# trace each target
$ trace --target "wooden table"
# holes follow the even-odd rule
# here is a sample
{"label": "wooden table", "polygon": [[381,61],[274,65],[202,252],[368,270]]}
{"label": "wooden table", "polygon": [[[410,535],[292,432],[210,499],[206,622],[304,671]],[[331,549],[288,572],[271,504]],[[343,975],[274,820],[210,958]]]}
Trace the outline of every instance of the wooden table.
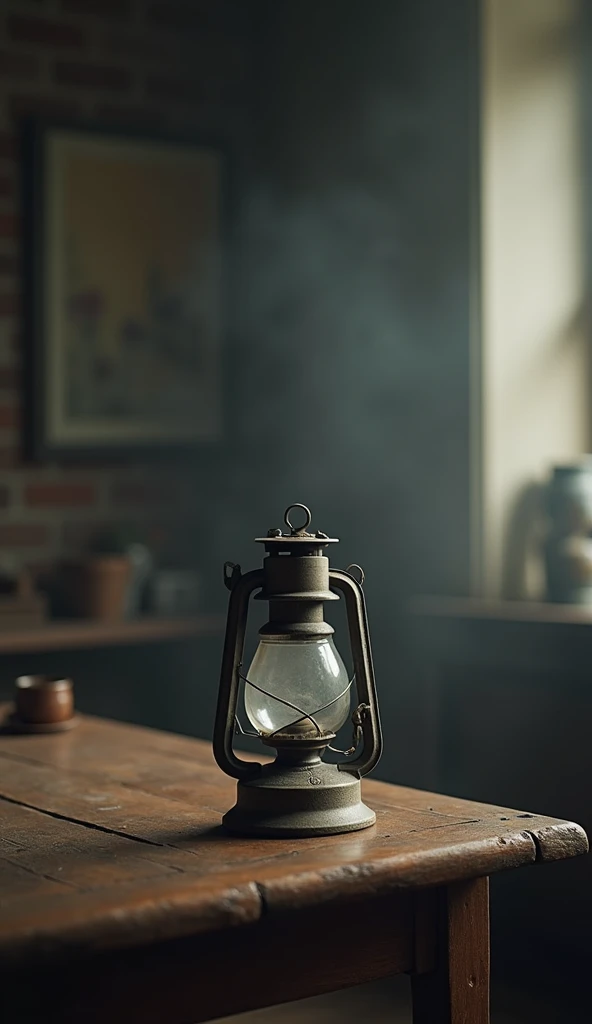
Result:
{"label": "wooden table", "polygon": [[0,735],[0,991],[4,1022],[188,1024],[406,972],[412,975],[415,1024],[485,1024],[489,1019],[488,874],[505,869],[574,856],[587,850],[587,839],[579,825],[371,781],[364,782],[365,799],[377,810],[377,826],[360,833],[318,839],[282,840],[229,838],[219,826],[221,814],[234,799],[234,784],[215,767],[208,743],[93,718],[83,718],[78,728],[56,736]]}

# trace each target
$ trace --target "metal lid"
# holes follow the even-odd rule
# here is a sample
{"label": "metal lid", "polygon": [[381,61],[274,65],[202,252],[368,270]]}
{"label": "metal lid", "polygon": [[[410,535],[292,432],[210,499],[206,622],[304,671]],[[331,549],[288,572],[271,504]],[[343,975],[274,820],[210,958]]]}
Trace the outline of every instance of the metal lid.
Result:
{"label": "metal lid", "polygon": [[[266,537],[256,538],[256,542],[265,544],[268,551],[272,551],[280,548],[289,549],[299,545],[314,549],[321,549],[330,544],[337,543],[339,538],[331,538],[321,531],[313,533],[307,532],[312,519],[312,514],[308,507],[300,503],[294,503],[287,508],[284,517],[284,521],[290,532],[284,534],[280,528],[271,528]],[[290,514],[293,509],[300,509],[304,511],[306,518],[304,523],[299,527],[295,527],[290,520]]]}

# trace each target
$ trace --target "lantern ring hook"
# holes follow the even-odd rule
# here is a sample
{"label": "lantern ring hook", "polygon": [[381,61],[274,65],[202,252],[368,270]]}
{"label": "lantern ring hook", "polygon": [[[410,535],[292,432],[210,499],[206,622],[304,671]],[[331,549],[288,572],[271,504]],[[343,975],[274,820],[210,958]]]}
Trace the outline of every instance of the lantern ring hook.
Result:
{"label": "lantern ring hook", "polygon": [[[299,503],[295,503],[287,507],[284,516],[284,521],[287,527],[291,530],[292,534],[296,534],[305,532],[311,524],[312,516],[310,509],[306,505]],[[304,511],[306,518],[304,524],[298,527],[295,527],[290,520],[290,512],[295,509],[300,509]]]}
{"label": "lantern ring hook", "polygon": [[[365,574],[363,569],[358,563],[352,563],[346,567],[346,571],[355,578],[360,586],[363,586],[365,579]],[[357,571],[357,578],[354,571],[354,570]]]}

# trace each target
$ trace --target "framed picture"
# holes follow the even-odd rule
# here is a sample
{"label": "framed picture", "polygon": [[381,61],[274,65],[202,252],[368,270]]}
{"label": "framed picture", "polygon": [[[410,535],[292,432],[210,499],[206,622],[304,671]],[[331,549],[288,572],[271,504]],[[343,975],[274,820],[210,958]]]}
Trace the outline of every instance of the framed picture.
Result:
{"label": "framed picture", "polygon": [[222,368],[223,199],[225,170],[222,153],[215,146],[68,124],[30,124],[25,137],[26,294],[25,307],[28,323],[29,448],[35,457],[60,458],[151,453],[209,445],[219,440],[223,431]]}

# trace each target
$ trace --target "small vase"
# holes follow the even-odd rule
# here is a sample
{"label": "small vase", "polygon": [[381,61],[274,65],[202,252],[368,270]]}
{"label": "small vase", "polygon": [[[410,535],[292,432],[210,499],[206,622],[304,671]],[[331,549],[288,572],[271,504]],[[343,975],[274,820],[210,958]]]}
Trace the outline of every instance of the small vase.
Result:
{"label": "small vase", "polygon": [[66,572],[67,586],[75,610],[83,617],[104,621],[117,621],[123,619],[125,615],[132,568],[131,561],[127,556],[115,555],[96,555],[69,565]]}
{"label": "small vase", "polygon": [[592,458],[585,458],[573,465],[555,467],[547,492],[547,512],[549,519],[549,529],[545,546],[545,557],[547,577],[547,596],[550,601],[561,603],[592,604]]}

